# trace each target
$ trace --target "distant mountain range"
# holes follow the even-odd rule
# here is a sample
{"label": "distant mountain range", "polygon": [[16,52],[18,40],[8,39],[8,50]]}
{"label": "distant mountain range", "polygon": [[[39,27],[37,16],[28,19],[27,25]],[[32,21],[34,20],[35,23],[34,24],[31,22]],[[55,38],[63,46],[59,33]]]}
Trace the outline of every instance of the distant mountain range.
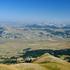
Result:
{"label": "distant mountain range", "polygon": [[24,24],[19,24],[13,25],[15,24],[10,25],[12,24],[8,25],[7,22],[4,26],[3,23],[1,27],[0,25],[0,38],[11,39],[17,39],[30,40],[30,39],[33,40],[41,40],[54,39],[52,38],[57,39],[63,39],[68,38],[69,40],[70,36],[70,24],[61,25],[60,23],[60,25],[56,24],[55,26],[55,24],[51,24],[37,23],[33,23],[29,24],[31,23],[27,24],[28,23]]}

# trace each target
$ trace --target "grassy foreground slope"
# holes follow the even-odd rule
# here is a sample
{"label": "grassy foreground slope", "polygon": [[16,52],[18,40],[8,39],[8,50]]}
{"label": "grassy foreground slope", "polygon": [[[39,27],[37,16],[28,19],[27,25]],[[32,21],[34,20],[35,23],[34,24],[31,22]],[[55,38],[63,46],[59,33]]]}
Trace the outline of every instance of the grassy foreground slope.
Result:
{"label": "grassy foreground slope", "polygon": [[20,64],[10,65],[0,64],[0,70],[49,70],[44,67],[39,65],[39,64],[27,63],[24,63]]}
{"label": "grassy foreground slope", "polygon": [[61,60],[61,59],[48,54],[45,54],[43,55],[34,62],[37,63],[38,63],[49,70],[70,70],[70,64],[67,62],[63,60]]}
{"label": "grassy foreground slope", "polygon": [[16,68],[19,70],[48,70],[48,69],[44,67],[39,64],[29,63],[20,63],[22,64],[17,64],[12,66]]}
{"label": "grassy foreground slope", "polygon": [[17,70],[17,69],[11,66],[3,64],[0,64],[0,70]]}
{"label": "grassy foreground slope", "polygon": [[70,64],[67,62],[58,58],[48,54],[45,54],[43,55],[37,59],[37,60],[32,63],[26,63],[12,64],[8,65],[2,64],[0,64],[0,70],[70,70]]}
{"label": "grassy foreground slope", "polygon": [[66,64],[59,63],[61,64],[57,63],[51,62],[49,63],[44,63],[40,64],[34,63],[24,63],[11,65],[0,65],[0,70],[70,70],[70,65]]}

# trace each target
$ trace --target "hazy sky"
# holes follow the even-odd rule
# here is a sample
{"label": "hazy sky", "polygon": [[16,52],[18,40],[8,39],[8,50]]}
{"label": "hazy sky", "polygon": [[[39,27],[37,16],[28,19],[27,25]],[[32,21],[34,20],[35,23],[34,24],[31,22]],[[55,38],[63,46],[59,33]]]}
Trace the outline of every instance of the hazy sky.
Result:
{"label": "hazy sky", "polygon": [[70,19],[70,0],[0,0],[0,21],[44,21],[48,20],[51,21],[49,20],[63,21],[69,21]]}

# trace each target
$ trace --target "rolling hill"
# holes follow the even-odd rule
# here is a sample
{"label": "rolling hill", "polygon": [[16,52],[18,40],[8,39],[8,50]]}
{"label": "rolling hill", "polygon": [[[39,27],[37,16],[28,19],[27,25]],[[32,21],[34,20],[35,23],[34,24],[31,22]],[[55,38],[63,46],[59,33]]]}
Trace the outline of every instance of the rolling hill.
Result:
{"label": "rolling hill", "polygon": [[8,65],[2,64],[0,64],[0,70],[69,70],[70,68],[70,64],[67,62],[58,58],[53,56],[49,54],[45,54],[43,55],[38,58],[37,59],[37,60],[32,63],[26,63],[12,64]]}

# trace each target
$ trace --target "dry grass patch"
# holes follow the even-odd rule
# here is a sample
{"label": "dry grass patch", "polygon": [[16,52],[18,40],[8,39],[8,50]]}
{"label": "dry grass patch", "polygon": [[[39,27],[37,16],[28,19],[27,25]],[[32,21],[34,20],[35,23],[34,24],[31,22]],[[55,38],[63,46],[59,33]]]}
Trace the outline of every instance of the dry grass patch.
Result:
{"label": "dry grass patch", "polygon": [[48,69],[44,67],[39,65],[40,64],[28,63],[20,63],[22,64],[17,64],[13,65],[11,65],[19,70],[48,70]]}
{"label": "dry grass patch", "polygon": [[9,65],[1,64],[0,65],[0,70],[18,70],[14,67]]}

